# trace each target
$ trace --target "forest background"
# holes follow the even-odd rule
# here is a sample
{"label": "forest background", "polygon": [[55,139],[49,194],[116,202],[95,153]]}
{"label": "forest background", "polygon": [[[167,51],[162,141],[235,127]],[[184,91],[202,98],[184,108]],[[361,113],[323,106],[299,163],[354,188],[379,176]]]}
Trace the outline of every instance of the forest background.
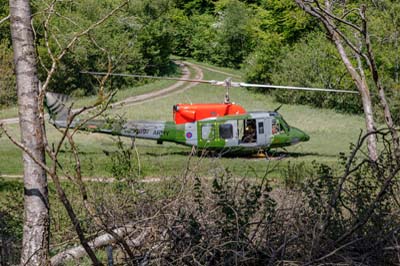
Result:
{"label": "forest background", "polygon": [[[317,87],[333,89],[355,89],[354,84],[340,60],[333,45],[329,41],[319,23],[299,9],[293,0],[263,0],[253,1],[223,0],[219,1],[203,0],[184,1],[180,0],[166,0],[152,1],[133,1],[121,11],[121,15],[112,18],[80,40],[62,60],[56,74],[51,82],[50,90],[79,96],[95,94],[98,84],[93,77],[79,73],[84,70],[106,71],[108,59],[111,59],[114,72],[154,75],[170,75],[176,70],[170,60],[172,55],[191,58],[220,66],[241,69],[245,72],[245,81],[256,83]],[[372,39],[376,53],[376,59],[384,83],[391,89],[387,91],[393,113],[399,113],[400,109],[399,75],[400,65],[399,31],[400,27],[400,2],[391,0],[377,1],[355,1],[347,2],[347,8],[359,6],[361,2],[366,2]],[[99,15],[116,6],[114,1],[105,0],[99,1],[68,1],[59,3],[56,11],[60,13],[51,19],[49,31],[58,38],[49,40],[51,48],[63,47],[63,41],[67,42],[72,35],[94,22]],[[277,100],[284,103],[309,104],[318,107],[332,108],[342,112],[359,113],[363,111],[358,97],[337,94],[331,95],[284,92],[273,92]],[[15,78],[13,74],[12,52],[9,28],[9,23],[1,23],[0,28],[0,106],[7,106],[16,104]],[[32,1],[37,49],[41,59],[40,66],[40,76],[44,78],[51,62],[45,46],[44,24],[45,18],[40,11],[47,5],[46,1]],[[123,89],[143,81],[114,77],[108,87]],[[7,0],[0,0],[0,17],[5,17],[9,13]],[[397,124],[399,118],[395,117]]]}
{"label": "forest background", "polygon": [[[146,187],[135,180],[121,180],[117,183],[88,185],[91,202],[97,211],[84,206],[87,198],[81,183],[79,194],[71,182],[63,184],[71,198],[85,234],[91,239],[99,233],[134,224],[134,231],[152,235],[137,243],[131,237],[134,252],[122,237],[118,240],[124,255],[123,261],[137,265],[139,261],[144,264],[150,259],[161,264],[188,265],[190,259],[201,264],[208,262],[227,265],[242,261],[252,265],[291,260],[300,264],[327,261],[339,263],[352,261],[367,265],[386,265],[398,263],[400,257],[399,238],[398,159],[394,159],[384,131],[380,131],[384,148],[378,161],[367,165],[364,159],[356,165],[356,155],[363,145],[364,137],[359,139],[348,159],[341,153],[345,173],[338,178],[329,166],[314,164],[313,172],[301,171],[311,177],[297,187],[290,183],[285,191],[273,190],[277,194],[286,196],[291,208],[286,208],[283,199],[274,200],[270,195],[272,188],[263,178],[260,185],[243,181],[232,186],[229,172],[218,175],[209,183],[195,175],[189,180],[189,171],[185,171],[184,182],[174,179]],[[49,90],[80,96],[97,94],[98,84],[92,76],[80,74],[82,70],[106,71],[111,60],[113,71],[153,75],[173,75],[177,71],[170,57],[182,57],[243,70],[246,81],[253,82],[357,90],[319,23],[299,9],[293,0],[230,1],[132,1],[132,2],[87,35],[81,37],[62,59],[51,81]],[[46,41],[54,52],[63,48],[71,38],[117,6],[113,1],[57,1],[57,7],[48,24],[43,10],[51,6],[50,1],[32,0],[36,48],[39,55],[39,78],[43,80],[52,62],[47,51]],[[351,10],[363,4],[367,5],[370,33],[380,74],[397,124],[399,123],[399,53],[398,40],[400,3],[387,0],[371,1],[346,1],[346,9]],[[4,182],[3,191],[15,192],[16,198],[3,196],[7,209],[1,220],[1,241],[9,246],[12,252],[1,252],[1,258],[21,248],[13,246],[22,235],[20,214],[22,183]],[[360,113],[362,108],[358,97],[284,92],[272,92],[280,102],[309,104],[319,107],[326,107],[349,113]],[[0,26],[0,106],[14,105],[16,101],[9,23],[4,21]],[[50,184],[52,208],[51,255],[60,254],[64,249],[78,243],[73,225],[62,210],[61,203],[55,200],[54,186]],[[132,173],[132,150],[121,145],[114,162],[121,177]],[[146,81],[137,81],[121,78],[113,78],[107,89],[125,89]],[[0,0],[0,18],[5,18],[9,13],[7,1]],[[295,178],[301,169],[288,163],[288,175]],[[349,16],[348,20],[357,22],[357,16]],[[372,74],[365,70],[369,81]],[[104,257],[104,252],[100,251],[98,257]],[[94,217],[102,219],[98,224]],[[53,38],[45,38],[50,33]]]}

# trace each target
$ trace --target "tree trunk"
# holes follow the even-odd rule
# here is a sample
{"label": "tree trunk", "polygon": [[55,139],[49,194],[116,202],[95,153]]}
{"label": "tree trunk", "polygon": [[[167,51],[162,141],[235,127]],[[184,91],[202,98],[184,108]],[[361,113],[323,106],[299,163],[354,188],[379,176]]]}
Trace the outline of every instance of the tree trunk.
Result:
{"label": "tree trunk", "polygon": [[[347,69],[360,93],[362,102],[365,120],[366,128],[368,133],[376,131],[376,129],[373,114],[373,110],[371,98],[369,88],[365,79],[358,73],[348,57],[346,52],[338,35],[333,29],[329,29],[327,25],[326,27],[333,41],[344,64]],[[367,146],[370,159],[375,162],[378,158],[376,134],[369,134],[367,142]]]}
{"label": "tree trunk", "polygon": [[[349,40],[344,36],[340,36],[338,32],[337,26],[332,18],[333,17],[331,1],[325,0],[325,9],[322,9],[318,1],[311,2],[303,0],[295,0],[299,7],[309,14],[317,18],[324,26],[332,42],[335,46],[348,72],[351,76],[361,96],[367,132],[370,133],[375,131],[376,129],[374,120],[372,103],[369,88],[367,84],[363,70],[361,69],[359,74],[349,58],[349,57],[342,42],[342,39],[349,44]],[[377,146],[377,142],[375,134],[370,134],[368,137],[368,141],[367,146],[370,160],[375,162],[378,158]],[[313,8],[312,3],[316,4],[316,8]]]}
{"label": "tree trunk", "polygon": [[[39,108],[38,104],[39,86],[37,75],[37,62],[34,44],[33,31],[31,27],[31,12],[30,5],[28,0],[9,0],[10,10],[11,30],[14,55],[14,59],[17,85],[20,126],[22,143],[27,147],[38,160],[45,162],[45,155],[43,139],[43,133],[39,118]],[[23,242],[21,260],[21,265],[49,265],[49,210],[48,193],[46,172],[38,165],[25,153],[23,153],[24,177],[24,215]]]}

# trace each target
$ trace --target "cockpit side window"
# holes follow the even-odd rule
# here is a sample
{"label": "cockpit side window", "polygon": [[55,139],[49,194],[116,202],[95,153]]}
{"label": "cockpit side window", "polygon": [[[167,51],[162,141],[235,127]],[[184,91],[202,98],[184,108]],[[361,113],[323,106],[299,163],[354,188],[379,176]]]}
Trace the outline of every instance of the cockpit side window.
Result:
{"label": "cockpit side window", "polygon": [[280,123],[279,120],[275,119],[273,119],[272,122],[272,133],[273,135],[282,133],[284,132],[283,128],[282,128]]}
{"label": "cockpit side window", "polygon": [[260,134],[264,134],[264,123],[262,122],[258,122],[258,133]]}
{"label": "cockpit side window", "polygon": [[202,139],[207,140],[209,140],[214,139],[215,135],[214,124],[203,124],[201,128]]}

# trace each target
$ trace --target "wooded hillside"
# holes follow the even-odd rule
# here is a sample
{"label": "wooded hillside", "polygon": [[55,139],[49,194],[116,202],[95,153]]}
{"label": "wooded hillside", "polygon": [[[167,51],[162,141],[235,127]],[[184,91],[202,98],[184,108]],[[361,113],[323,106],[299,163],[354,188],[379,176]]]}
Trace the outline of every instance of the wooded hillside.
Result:
{"label": "wooded hillside", "polygon": [[[63,58],[59,70],[51,81],[50,90],[78,95],[89,95],[95,93],[98,85],[94,78],[79,72],[83,70],[106,71],[110,62],[114,72],[122,72],[155,75],[171,75],[175,70],[170,61],[171,55],[186,57],[223,66],[243,69],[246,74],[245,81],[250,82],[330,88],[335,89],[355,89],[352,81],[321,27],[312,17],[308,16],[291,0],[268,0],[250,1],[228,0],[215,1],[147,0],[133,2],[121,10],[121,14],[106,21],[102,27],[97,28],[71,48],[72,52]],[[400,24],[400,2],[391,0],[377,1],[358,1],[347,3],[347,8],[366,2],[372,40],[376,53],[376,59],[389,93],[388,98],[392,100],[391,105],[395,112],[400,110],[399,76],[400,68],[399,28]],[[101,0],[102,1],[62,2],[56,4],[57,15],[52,17],[48,24],[50,35],[47,39],[51,48],[63,47],[70,36],[94,22],[99,15],[116,6],[113,1]],[[361,113],[362,109],[358,97],[341,95],[325,95],[310,93],[275,92],[277,100],[286,103],[298,103],[330,108],[351,113]],[[9,23],[1,23],[0,28],[0,67],[1,71],[0,84],[1,89],[0,105],[10,105],[16,102],[10,44]],[[46,1],[33,1],[34,23],[36,30],[36,40],[38,52],[41,57],[40,68],[41,77],[44,77],[51,61],[46,50],[45,22],[46,17],[42,11],[46,6]],[[123,89],[140,81],[113,77],[108,87]],[[5,17],[8,13],[8,4],[6,0],[0,0],[0,16]]]}
{"label": "wooded hillside", "polygon": [[[244,1],[178,0],[69,1],[53,0],[0,0],[0,107],[18,105],[19,122],[16,118],[0,120],[0,265],[105,265],[150,265],[398,265],[400,261],[400,144],[398,132],[400,103],[398,30],[400,5],[397,1],[277,0]],[[252,112],[182,124],[157,121],[169,119],[172,105],[176,115],[182,101],[217,102],[216,89],[204,80],[223,80],[227,75],[253,82],[358,91],[359,95],[349,96],[310,92],[302,93],[267,91],[231,90],[231,95],[247,108],[264,109],[276,104],[271,95],[283,103],[300,103],[352,113],[364,113],[364,125],[360,115],[349,115],[307,106],[289,105],[280,111],[291,120],[289,125],[278,112],[254,112],[268,117],[252,117]],[[172,79],[136,86],[147,81],[106,75],[100,78],[82,73],[89,70],[152,75],[179,75],[198,80],[190,85]],[[254,142],[248,143],[238,132],[247,130],[254,124]],[[66,95],[45,93],[54,91],[80,97],[70,106]],[[217,124],[230,126],[229,135]],[[217,143],[232,142],[231,146],[211,146]],[[164,141],[188,146],[160,145]],[[51,118],[49,125],[45,112],[46,104]],[[258,146],[258,140],[270,141]],[[123,90],[117,97],[115,88]]]}

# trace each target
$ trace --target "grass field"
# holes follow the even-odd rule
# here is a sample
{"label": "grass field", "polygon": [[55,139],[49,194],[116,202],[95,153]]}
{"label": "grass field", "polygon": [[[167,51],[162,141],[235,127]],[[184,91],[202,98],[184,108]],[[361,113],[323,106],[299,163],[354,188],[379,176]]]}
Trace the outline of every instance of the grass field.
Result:
{"label": "grass field", "polygon": [[[204,158],[195,156],[189,160],[188,158],[191,148],[167,143],[158,146],[154,141],[139,140],[136,142],[139,155],[141,177],[164,177],[181,175],[188,166],[191,171],[203,176],[212,176],[218,174],[222,169],[227,169],[235,175],[240,177],[263,176],[268,171],[270,177],[281,177],[290,165],[302,164],[309,165],[314,161],[328,164],[333,166],[337,165],[339,152],[349,152],[349,144],[356,141],[361,129],[364,125],[362,116],[340,114],[331,110],[319,109],[298,105],[284,105],[279,111],[290,125],[300,128],[309,134],[311,138],[309,142],[287,148],[288,156],[281,160],[270,160],[245,157],[229,158]],[[225,88],[205,85],[198,85],[185,92],[178,93],[159,99],[132,106],[126,106],[108,111],[112,115],[118,114],[127,119],[172,120],[172,105],[178,103],[221,102],[225,93]],[[106,154],[116,150],[115,137],[97,134],[79,133],[75,139],[79,147],[85,176],[112,176],[110,159]],[[244,89],[232,88],[231,93],[231,100],[241,104],[248,110],[271,110],[279,106],[270,96]],[[22,170],[20,152],[3,135],[0,139],[0,174],[21,174]],[[148,85],[119,92],[117,100],[122,99],[128,96],[136,95],[167,86],[174,82],[158,81]],[[218,67],[203,65],[204,79],[224,80],[226,75],[211,71],[213,69],[239,76],[240,72]],[[66,147],[61,160],[65,171],[73,170],[73,161]],[[51,142],[56,142],[60,135],[48,124],[48,135]],[[13,136],[18,137],[19,131],[16,124],[8,127]],[[80,104],[86,103],[89,99],[81,99]],[[131,141],[125,138],[126,145],[130,145]]]}

